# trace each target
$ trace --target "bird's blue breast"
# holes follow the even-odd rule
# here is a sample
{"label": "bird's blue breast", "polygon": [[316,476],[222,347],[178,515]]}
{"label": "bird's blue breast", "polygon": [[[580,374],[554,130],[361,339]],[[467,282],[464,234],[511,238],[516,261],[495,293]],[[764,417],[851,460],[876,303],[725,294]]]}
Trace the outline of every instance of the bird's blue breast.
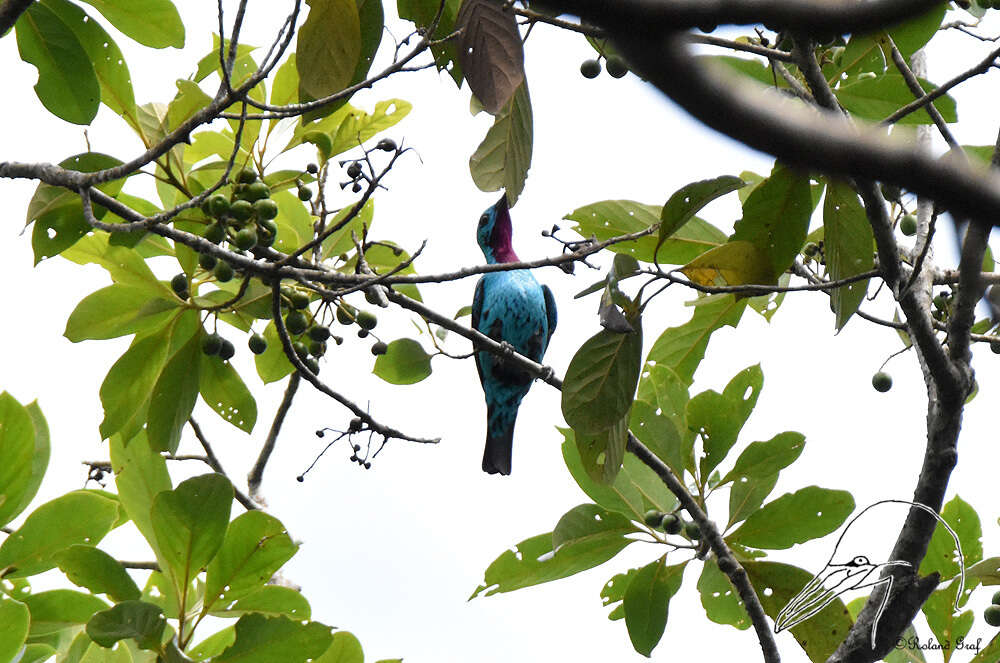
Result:
{"label": "bird's blue breast", "polygon": [[[514,347],[516,351],[540,363],[548,342],[548,321],[543,290],[529,270],[513,270],[515,271],[487,273],[482,277],[483,289],[483,299],[478,328],[481,332],[496,339],[505,341]],[[480,352],[480,361],[489,361],[490,353]]]}

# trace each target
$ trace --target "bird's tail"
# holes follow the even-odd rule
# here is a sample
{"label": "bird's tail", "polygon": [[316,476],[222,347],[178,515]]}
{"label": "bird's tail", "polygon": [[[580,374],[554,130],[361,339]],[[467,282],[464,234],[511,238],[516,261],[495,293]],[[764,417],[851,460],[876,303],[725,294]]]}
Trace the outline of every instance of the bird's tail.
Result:
{"label": "bird's tail", "polygon": [[491,405],[488,408],[486,440],[482,464],[483,471],[492,474],[510,475],[511,470],[513,435],[517,412],[515,408],[509,412]]}

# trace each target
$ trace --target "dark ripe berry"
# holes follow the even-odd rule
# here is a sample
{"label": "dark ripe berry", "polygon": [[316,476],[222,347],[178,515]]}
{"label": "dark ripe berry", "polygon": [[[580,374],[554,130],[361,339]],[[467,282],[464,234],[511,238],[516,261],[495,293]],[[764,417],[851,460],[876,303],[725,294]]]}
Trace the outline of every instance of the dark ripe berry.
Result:
{"label": "dark ripe berry", "polygon": [[223,194],[214,194],[209,199],[209,208],[212,215],[218,218],[223,216],[229,212],[230,206],[229,200]]}
{"label": "dark ripe berry", "polygon": [[[357,432],[361,430],[363,421],[358,417],[352,419],[349,423],[348,432]],[[354,448],[356,452],[360,447],[356,445]]]}
{"label": "dark ripe berry", "polygon": [[350,456],[350,461],[353,462],[358,462],[359,460],[358,456],[352,454],[351,458]]}
{"label": "dark ripe berry", "polygon": [[223,342],[222,337],[215,333],[208,335],[202,340],[201,348],[204,354],[211,356],[218,354],[222,348]]}
{"label": "dark ripe berry", "polygon": [[892,385],[892,379],[890,375],[883,371],[879,371],[872,377],[872,384],[876,391],[883,393],[891,389]]}
{"label": "dark ripe berry", "polygon": [[320,325],[316,325],[309,329],[309,338],[318,342],[324,342],[330,338],[330,331],[328,327]]}
{"label": "dark ripe berry", "polygon": [[295,291],[290,296],[290,303],[293,308],[301,310],[306,308],[309,306],[310,300],[309,296],[305,293],[299,291]]}
{"label": "dark ripe berry", "polygon": [[253,207],[258,219],[266,219],[268,220],[276,218],[278,214],[278,206],[274,201],[266,198],[255,201]]}
{"label": "dark ripe berry", "polygon": [[309,174],[314,174],[318,173],[318,165],[314,163],[309,163],[306,167],[307,172],[311,173]]}
{"label": "dark ripe berry", "polygon": [[358,338],[365,338],[369,335],[370,331],[363,329],[358,329],[357,334]]}
{"label": "dark ripe berry", "polygon": [[303,202],[311,200],[313,195],[310,189],[303,186],[298,188],[298,198]]}
{"label": "dark ripe berry", "polygon": [[310,354],[316,357],[321,357],[325,354],[326,350],[326,344],[322,342],[314,341],[310,341],[308,348]]}
{"label": "dark ripe berry", "polygon": [[339,336],[331,336],[331,337],[338,346],[343,344],[343,338]]}
{"label": "dark ripe berry", "polygon": [[589,59],[580,64],[580,71],[583,76],[588,79],[595,79],[601,72],[601,65],[599,61],[595,59]]}
{"label": "dark ripe berry", "polygon": [[267,341],[262,335],[254,333],[250,338],[248,342],[248,346],[252,353],[256,355],[259,355],[265,352],[267,348]]}
{"label": "dark ripe berry", "polygon": [[984,612],[984,620],[988,625],[996,627],[1000,625],[1000,605],[989,605]]}
{"label": "dark ripe berry", "polygon": [[701,532],[700,528],[697,523],[693,522],[686,522],[683,527],[685,535],[689,538],[693,540],[697,540],[701,538]]}
{"label": "dark ripe berry", "polygon": [[349,304],[341,303],[336,310],[336,317],[339,322],[344,325],[349,325],[354,323],[357,314],[357,310]]}
{"label": "dark ripe berry", "polygon": [[362,187],[360,183],[357,182],[356,181],[352,187],[352,192],[356,193],[361,191]]}
{"label": "dark ripe berry", "polygon": [[[355,453],[359,452],[361,448],[360,445],[356,444],[353,444],[355,445],[351,445]],[[359,429],[360,427],[360,420],[359,422]]]}
{"label": "dark ripe berry", "polygon": [[226,237],[225,227],[221,223],[216,222],[209,225],[207,227],[204,234],[205,239],[213,243],[218,244]]}
{"label": "dark ripe berry", "polygon": [[249,168],[245,168],[239,172],[236,179],[238,183],[245,184],[250,184],[254,183],[257,179],[257,173],[253,169]]}
{"label": "dark ripe berry", "polygon": [[371,463],[368,461],[367,461],[363,463],[366,470],[371,468]]}
{"label": "dark ripe berry", "polygon": [[899,187],[888,183],[882,183],[880,186],[881,191],[886,200],[891,202],[898,201],[901,195],[901,191]]}
{"label": "dark ripe berry", "polygon": [[308,357],[308,350],[304,343],[297,341],[292,344],[292,348],[295,353],[300,359],[304,359]]}
{"label": "dark ripe berry", "polygon": [[676,515],[670,514],[666,514],[663,518],[660,524],[661,529],[666,533],[671,535],[679,533],[683,526],[680,519]]}
{"label": "dark ripe berry", "polygon": [[904,236],[913,236],[917,231],[917,220],[915,216],[911,214],[907,214],[900,220],[899,225],[900,230]]}
{"label": "dark ripe berry", "polygon": [[171,278],[171,287],[174,292],[179,295],[188,292],[188,283],[186,274],[180,273]]}
{"label": "dark ripe berry", "polygon": [[246,200],[236,200],[230,207],[229,213],[236,219],[242,221],[248,220],[252,216],[254,209],[253,204]]}
{"label": "dark ripe berry", "polygon": [[644,515],[643,520],[646,525],[650,527],[658,527],[665,514],[658,510],[647,510]]}
{"label": "dark ripe berry", "polygon": [[347,168],[346,172],[348,177],[355,179],[361,175],[362,169],[361,164],[357,161],[353,161]]}
{"label": "dark ripe berry", "polygon": [[376,356],[378,356],[386,354],[388,348],[387,344],[381,341],[379,341],[372,345],[371,349],[371,353]]}
{"label": "dark ripe berry", "polygon": [[227,361],[232,358],[235,354],[235,347],[232,342],[227,339],[223,339],[221,348],[219,352],[220,357],[223,361]]}
{"label": "dark ripe berry", "polygon": [[1000,341],[991,341],[990,343],[990,347],[991,351],[995,354],[1000,354]]}
{"label": "dark ripe berry", "polygon": [[234,239],[236,246],[243,250],[249,250],[257,244],[258,236],[255,228],[251,225],[238,231]]}
{"label": "dark ripe berry", "polygon": [[210,254],[204,253],[199,254],[199,266],[206,270],[212,270],[215,266],[218,261],[216,257]]}
{"label": "dark ripe berry", "polygon": [[384,138],[379,141],[375,148],[386,152],[397,150],[397,146],[394,140],[388,138]]}
{"label": "dark ripe berry", "polygon": [[296,476],[296,481],[302,483],[300,482],[304,482],[304,476],[300,475]]}
{"label": "dark ripe berry", "polygon": [[252,201],[261,200],[270,197],[270,188],[263,182],[258,181],[248,186],[245,192],[246,199]]}
{"label": "dark ripe berry", "polygon": [[356,320],[359,326],[366,330],[373,330],[377,325],[377,317],[372,312],[362,310],[357,312]]}
{"label": "dark ripe berry", "polygon": [[223,260],[219,260],[213,269],[213,273],[218,282],[227,282],[233,278],[234,274],[234,269],[229,263]]}
{"label": "dark ripe berry", "polygon": [[307,357],[303,362],[305,366],[309,369],[309,371],[315,375],[318,375],[320,371],[320,367],[318,362],[315,358]]}
{"label": "dark ripe berry", "polygon": [[307,327],[307,323],[305,315],[300,310],[292,310],[287,315],[285,319],[286,328],[290,334],[297,335],[305,331]]}
{"label": "dark ripe berry", "polygon": [[616,56],[611,56],[607,58],[606,64],[606,68],[609,74],[614,78],[618,79],[624,77],[628,72],[627,66],[621,58]]}

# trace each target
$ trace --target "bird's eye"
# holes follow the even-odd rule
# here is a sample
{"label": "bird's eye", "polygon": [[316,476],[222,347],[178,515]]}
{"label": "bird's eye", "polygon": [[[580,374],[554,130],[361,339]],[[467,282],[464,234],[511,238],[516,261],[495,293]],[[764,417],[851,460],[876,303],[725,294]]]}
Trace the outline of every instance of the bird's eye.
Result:
{"label": "bird's eye", "polygon": [[854,564],[859,566],[866,565],[870,563],[867,557],[863,556],[856,556],[853,561]]}
{"label": "bird's eye", "polygon": [[483,226],[487,223],[489,218],[487,214],[484,213],[480,218],[479,223],[479,227]]}

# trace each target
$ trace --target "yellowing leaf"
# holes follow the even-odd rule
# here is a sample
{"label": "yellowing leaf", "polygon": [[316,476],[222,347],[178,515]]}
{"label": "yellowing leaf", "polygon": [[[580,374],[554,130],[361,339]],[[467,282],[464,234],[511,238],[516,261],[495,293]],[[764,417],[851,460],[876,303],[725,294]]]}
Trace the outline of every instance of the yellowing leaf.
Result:
{"label": "yellowing leaf", "polygon": [[697,284],[707,286],[730,286],[750,284],[772,284],[776,282],[770,263],[769,257],[755,245],[746,241],[732,241],[710,250],[699,256],[679,270]]}

